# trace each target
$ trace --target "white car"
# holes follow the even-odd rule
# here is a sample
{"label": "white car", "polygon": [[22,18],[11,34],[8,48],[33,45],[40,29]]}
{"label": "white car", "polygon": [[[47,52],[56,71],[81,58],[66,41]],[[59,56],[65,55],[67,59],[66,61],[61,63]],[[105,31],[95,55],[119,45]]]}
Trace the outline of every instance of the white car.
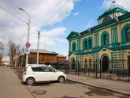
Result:
{"label": "white car", "polygon": [[41,66],[36,65],[38,66],[28,66],[26,67],[24,72],[23,73],[22,78],[22,82],[27,83],[29,85],[31,85],[35,83],[35,82],[50,81],[55,81],[64,82],[66,79],[66,74],[64,72],[58,71],[54,68],[53,67],[45,66],[46,65],[43,66],[39,65]]}

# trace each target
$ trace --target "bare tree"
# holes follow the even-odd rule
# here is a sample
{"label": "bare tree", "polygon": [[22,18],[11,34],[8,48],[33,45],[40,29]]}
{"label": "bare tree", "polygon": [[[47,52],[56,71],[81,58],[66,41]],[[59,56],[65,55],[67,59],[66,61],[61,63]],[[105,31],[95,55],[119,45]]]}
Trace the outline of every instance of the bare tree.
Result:
{"label": "bare tree", "polygon": [[16,55],[20,55],[20,46],[15,44],[13,41],[9,40],[9,53],[8,54],[10,58],[10,62],[13,66],[14,64],[14,58]]}

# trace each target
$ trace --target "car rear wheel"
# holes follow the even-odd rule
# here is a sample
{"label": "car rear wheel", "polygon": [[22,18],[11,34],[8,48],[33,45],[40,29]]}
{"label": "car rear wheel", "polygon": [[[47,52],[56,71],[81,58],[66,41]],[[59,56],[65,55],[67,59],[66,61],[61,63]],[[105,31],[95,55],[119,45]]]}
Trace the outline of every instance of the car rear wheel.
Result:
{"label": "car rear wheel", "polygon": [[60,76],[58,79],[59,82],[62,83],[66,80],[65,79],[63,76]]}
{"label": "car rear wheel", "polygon": [[31,77],[29,77],[28,79],[27,77],[26,83],[29,85],[31,85],[35,83],[35,79]]}

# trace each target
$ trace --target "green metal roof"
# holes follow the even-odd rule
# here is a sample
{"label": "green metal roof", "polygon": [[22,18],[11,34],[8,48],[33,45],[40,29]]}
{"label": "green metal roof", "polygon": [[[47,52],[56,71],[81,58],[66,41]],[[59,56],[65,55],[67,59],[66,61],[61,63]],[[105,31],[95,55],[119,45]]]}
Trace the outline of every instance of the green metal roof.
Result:
{"label": "green metal roof", "polygon": [[70,40],[71,39],[80,35],[78,34],[80,33],[72,31],[68,36],[66,39]]}
{"label": "green metal roof", "polygon": [[119,8],[125,11],[127,10],[123,7],[119,5],[113,5],[115,4],[111,5],[109,9],[106,11],[110,11],[116,8]]}
{"label": "green metal roof", "polygon": [[98,20],[111,14],[116,12],[120,12],[125,14],[129,12],[124,8],[121,6],[116,4],[112,4],[109,9],[100,16],[99,16]]}
{"label": "green metal roof", "polygon": [[[93,32],[95,31],[95,30],[103,27],[111,24],[117,22],[115,18],[107,22],[105,22],[101,24],[95,26],[91,28],[90,28],[92,33]],[[129,12],[126,14],[118,17],[118,20],[121,21],[130,17],[130,12]],[[91,33],[87,30],[84,31],[79,34],[83,35],[89,33]]]}

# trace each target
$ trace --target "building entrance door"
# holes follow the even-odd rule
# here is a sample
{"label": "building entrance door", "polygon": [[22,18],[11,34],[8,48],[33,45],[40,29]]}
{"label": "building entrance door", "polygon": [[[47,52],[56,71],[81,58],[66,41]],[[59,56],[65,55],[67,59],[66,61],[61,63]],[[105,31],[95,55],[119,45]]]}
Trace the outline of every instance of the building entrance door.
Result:
{"label": "building entrance door", "polygon": [[109,60],[107,56],[104,56],[102,60],[102,72],[107,72],[109,67]]}
{"label": "building entrance door", "polygon": [[75,59],[73,57],[72,62],[72,69],[75,69]]}

